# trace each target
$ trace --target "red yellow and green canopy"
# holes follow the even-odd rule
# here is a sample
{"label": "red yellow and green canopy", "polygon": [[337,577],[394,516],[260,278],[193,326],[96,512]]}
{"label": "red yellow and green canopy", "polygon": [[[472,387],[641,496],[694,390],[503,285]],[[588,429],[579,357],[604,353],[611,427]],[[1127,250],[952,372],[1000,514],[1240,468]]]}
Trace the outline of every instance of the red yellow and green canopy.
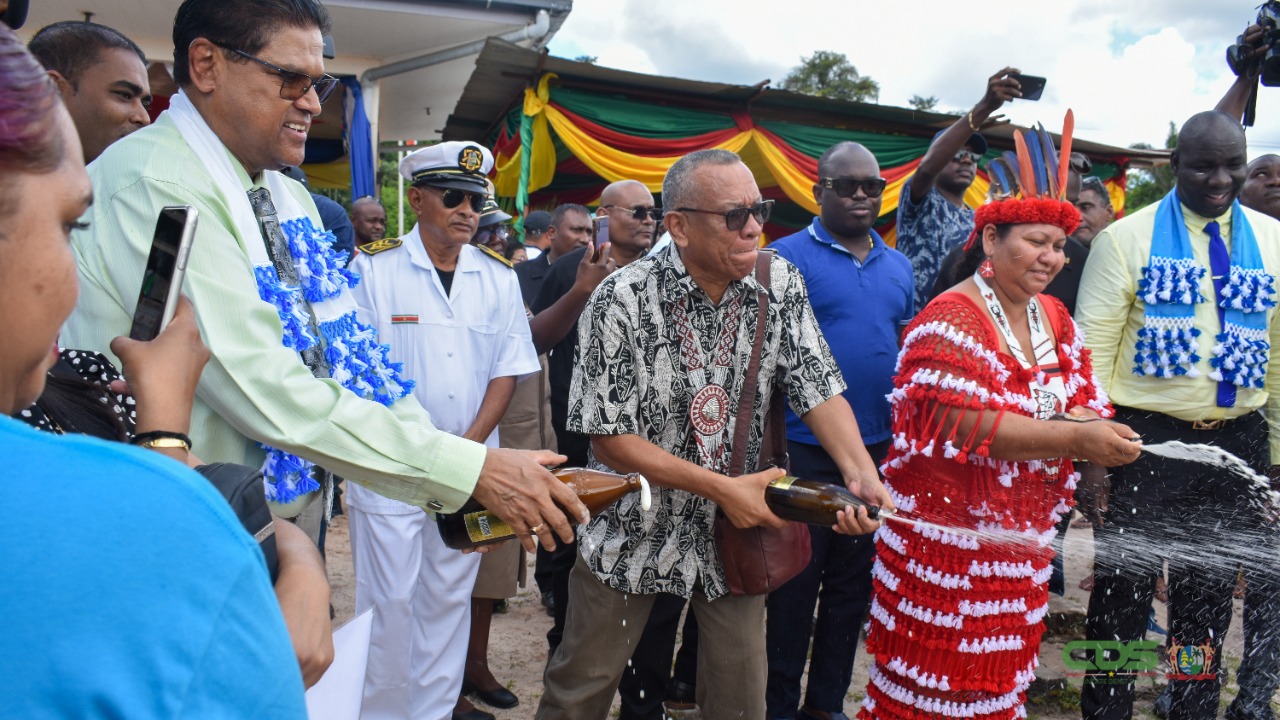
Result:
{"label": "red yellow and green canopy", "polygon": [[[659,194],[664,173],[680,156],[699,149],[722,148],[738,153],[752,171],[765,197],[779,200],[766,234],[774,238],[806,225],[819,210],[813,196],[818,157],[836,142],[853,141],[863,144],[877,157],[887,183],[877,228],[889,244],[895,243],[894,225],[901,189],[928,149],[928,138],[754,119],[747,113],[724,114],[676,106],[657,105],[632,99],[551,85],[555,75],[547,72],[525,95],[523,106],[510,111],[491,141],[497,161],[495,183],[498,196],[514,198],[516,207],[551,207],[563,203],[595,204],[604,185],[617,180],[634,178]],[[1092,174],[1104,180],[1115,207],[1124,207],[1123,169],[1119,164],[1094,163]],[[981,171],[966,195],[966,202],[975,207],[983,203],[990,183]]]}

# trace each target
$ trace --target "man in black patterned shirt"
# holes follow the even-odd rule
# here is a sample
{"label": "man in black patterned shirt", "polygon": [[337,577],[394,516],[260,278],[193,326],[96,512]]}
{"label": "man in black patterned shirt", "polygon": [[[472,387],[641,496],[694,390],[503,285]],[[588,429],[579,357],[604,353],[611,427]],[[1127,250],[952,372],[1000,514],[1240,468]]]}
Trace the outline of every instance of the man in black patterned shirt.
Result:
{"label": "man in black patterned shirt", "polygon": [[[664,179],[665,220],[675,246],[616,271],[598,287],[579,322],[579,348],[570,397],[568,429],[590,435],[593,466],[644,474],[656,487],[653,510],[644,513],[632,494],[593,519],[580,536],[580,555],[570,580],[570,615],[563,640],[549,664],[538,719],[604,720],[620,677],[658,592],[689,597],[700,627],[698,703],[704,717],[764,718],[765,657],[763,596],[730,596],[712,534],[717,506],[738,528],[784,525],[764,502],[765,487],[783,473],[776,469],[728,478],[734,419],[757,325],[759,291],[770,292],[756,396],[767,399],[778,388],[835,460],[852,492],[872,504],[892,504],[862,443],[852,410],[840,394],[846,386],[813,316],[800,274],[787,261],[772,258],[767,291],[754,277],[760,232],[770,210],[747,167],[731,151],[709,150],[692,153],[674,164]],[[757,467],[768,403],[756,401],[745,455],[747,467]],[[871,532],[878,526],[862,509],[841,511],[838,529],[851,535]]]}

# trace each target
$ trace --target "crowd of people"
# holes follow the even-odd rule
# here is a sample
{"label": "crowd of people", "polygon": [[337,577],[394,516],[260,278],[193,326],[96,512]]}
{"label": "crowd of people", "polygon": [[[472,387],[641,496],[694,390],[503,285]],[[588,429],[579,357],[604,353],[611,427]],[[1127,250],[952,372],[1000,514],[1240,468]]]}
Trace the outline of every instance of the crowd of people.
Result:
{"label": "crowd of people", "polygon": [[[1170,160],[1177,185],[1160,201],[1122,218],[1084,155],[1032,142],[984,166],[993,186],[986,205],[965,205],[1002,106],[1022,95],[1015,68],[995,72],[974,108],[937,134],[901,192],[895,248],[875,230],[887,186],[874,153],[856,142],[835,143],[818,160],[812,223],[761,248],[773,207],[740,157],[724,149],[689,152],[667,170],[659,198],[637,179],[609,183],[596,210],[572,203],[511,217],[494,199],[491,150],[475,142],[443,142],[411,152],[399,164],[415,226],[393,238],[379,198],[354,198],[348,210],[308,189],[300,171],[309,126],[338,81],[324,72],[322,52],[330,18],[317,0],[183,0],[173,23],[175,93],[153,124],[146,55],[121,32],[90,22],[55,23],[26,44],[0,26],[0,396],[15,508],[0,530],[11,588],[2,601],[0,716],[305,717],[304,690],[324,676],[334,654],[323,536],[345,478],[358,612],[373,611],[361,717],[484,720],[521,703],[487,662],[493,612],[523,584],[527,552],[550,623],[543,691],[530,718],[602,720],[619,694],[623,720],[654,720],[693,707],[706,719],[843,720],[860,642],[872,660],[858,718],[1024,718],[1051,592],[1062,593],[1062,542],[1076,503],[1093,531],[1096,557],[1084,639],[1095,642],[1080,699],[1086,720],[1132,717],[1135,673],[1114,671],[1117,650],[1146,637],[1157,580],[1167,578],[1169,671],[1161,712],[1174,719],[1216,717],[1226,673],[1222,646],[1242,587],[1244,648],[1230,720],[1271,720],[1280,676],[1280,527],[1264,488],[1217,465],[1141,451],[1174,441],[1230,452],[1262,476],[1280,474],[1280,369],[1269,362],[1280,333],[1274,274],[1280,271],[1280,156],[1249,158],[1241,118],[1264,42],[1247,32],[1248,66],[1217,108],[1187,119]],[[743,588],[722,549],[729,529],[784,530],[765,493],[787,473],[845,488],[865,503],[806,533],[808,564],[763,592]],[[193,206],[201,218],[173,321],[151,342],[127,338],[157,215],[165,206]],[[631,494],[594,516],[548,469],[562,465],[644,475],[654,486],[652,508]],[[497,516],[518,539],[473,553],[447,548],[433,521],[473,499]],[[71,522],[50,523],[50,494]],[[608,242],[595,243],[594,224],[608,218]]]}

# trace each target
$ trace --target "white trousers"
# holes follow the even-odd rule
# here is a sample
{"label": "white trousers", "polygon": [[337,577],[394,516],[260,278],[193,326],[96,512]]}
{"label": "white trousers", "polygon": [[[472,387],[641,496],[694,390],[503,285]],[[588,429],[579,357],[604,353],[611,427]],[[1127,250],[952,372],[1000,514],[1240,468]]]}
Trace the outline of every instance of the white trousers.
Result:
{"label": "white trousers", "polygon": [[423,512],[408,514],[374,514],[353,507],[349,508],[350,538],[356,582],[356,614],[374,607],[371,644],[368,659],[361,716],[363,720],[450,720],[462,683],[469,635],[471,597],[481,557],[449,549],[442,542],[434,521]]}

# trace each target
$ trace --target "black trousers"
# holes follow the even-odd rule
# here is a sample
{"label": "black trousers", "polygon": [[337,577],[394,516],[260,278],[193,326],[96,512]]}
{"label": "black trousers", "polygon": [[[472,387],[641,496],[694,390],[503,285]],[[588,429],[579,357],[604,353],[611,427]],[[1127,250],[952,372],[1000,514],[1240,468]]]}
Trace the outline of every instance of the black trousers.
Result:
{"label": "black trousers", "polygon": [[[1222,639],[1228,630],[1232,613],[1232,595],[1239,566],[1275,565],[1278,529],[1266,521],[1259,491],[1248,480],[1212,464],[1170,459],[1145,453],[1135,463],[1112,470],[1112,490],[1105,524],[1095,536],[1095,586],[1091,594],[1086,629],[1087,639],[1125,642],[1144,639],[1155,579],[1164,559],[1169,561],[1169,643],[1185,650],[1175,661],[1170,683],[1173,700],[1169,720],[1215,719],[1219,704]],[[1130,426],[1149,444],[1171,441],[1212,445],[1244,459],[1257,472],[1264,475],[1270,463],[1266,419],[1254,412],[1217,430],[1194,430],[1189,424],[1161,414],[1117,407],[1117,420]],[[1120,720],[1132,717],[1134,675],[1098,673],[1086,677],[1082,693],[1082,714],[1084,719]],[[1268,592],[1268,584],[1259,582],[1259,591]]]}
{"label": "black trousers", "polygon": [[[811,710],[843,713],[845,696],[849,688],[860,633],[871,599],[874,546],[872,535],[852,536],[837,534],[828,527],[809,526],[813,556],[808,567],[782,587],[770,594],[767,601],[767,629],[768,677],[766,695],[767,718],[795,718],[800,702],[800,684],[812,637],[812,648],[804,704]],[[844,486],[843,477],[832,459],[820,446],[788,442],[792,473],[798,477]],[[876,464],[882,463],[890,445],[888,441],[866,447]],[[818,618],[814,622],[815,604]]]}

